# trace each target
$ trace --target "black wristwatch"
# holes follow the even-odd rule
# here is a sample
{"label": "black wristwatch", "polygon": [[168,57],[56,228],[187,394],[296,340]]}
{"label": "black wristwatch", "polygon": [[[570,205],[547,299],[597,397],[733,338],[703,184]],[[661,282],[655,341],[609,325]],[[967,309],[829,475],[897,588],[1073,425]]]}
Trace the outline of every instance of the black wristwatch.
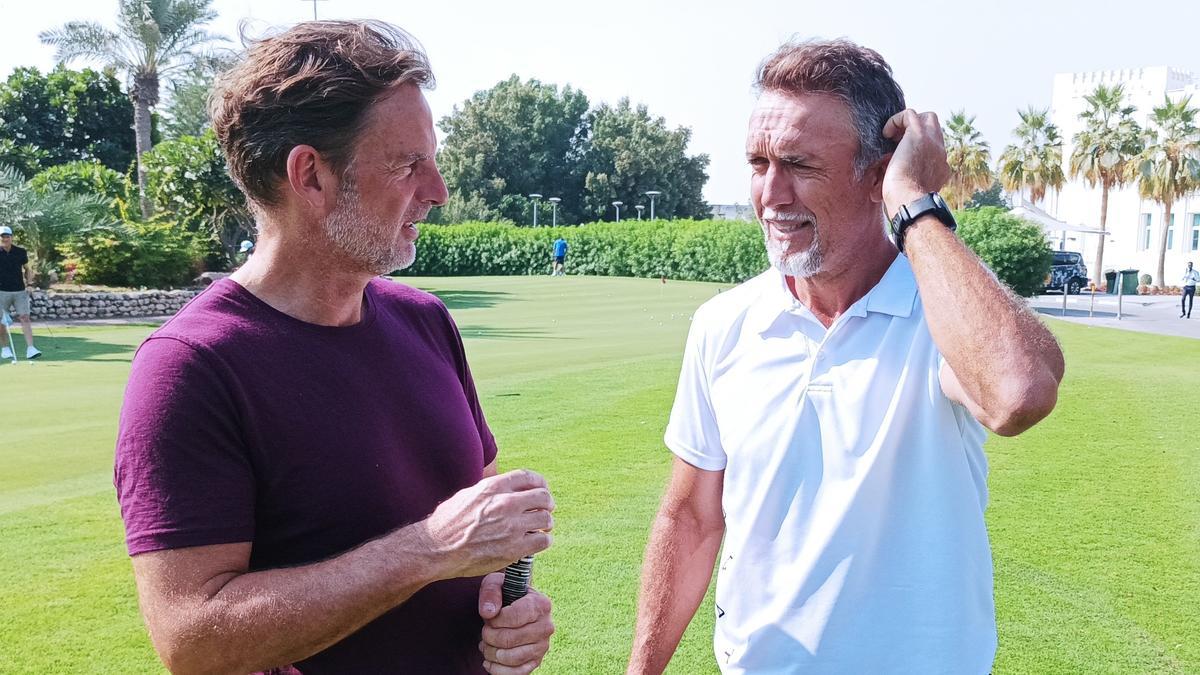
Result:
{"label": "black wristwatch", "polygon": [[932,215],[940,221],[951,231],[955,231],[957,226],[956,222],[948,206],[937,192],[932,192],[906,205],[902,205],[890,221],[890,229],[898,249],[904,252],[904,237],[906,229],[918,219],[925,215]]}

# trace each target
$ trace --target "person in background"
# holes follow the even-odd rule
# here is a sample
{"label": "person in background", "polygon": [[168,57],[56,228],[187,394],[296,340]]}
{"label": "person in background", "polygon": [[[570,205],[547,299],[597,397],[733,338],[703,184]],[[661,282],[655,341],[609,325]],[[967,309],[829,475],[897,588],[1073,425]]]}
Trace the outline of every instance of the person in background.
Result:
{"label": "person in background", "polygon": [[[13,243],[13,230],[8,226],[0,226],[0,311],[16,317],[21,325],[26,347],[26,359],[37,359],[43,353],[35,347],[31,322],[30,294],[28,288],[33,282],[27,251]],[[3,344],[0,354],[0,358],[7,360],[13,358],[7,326],[0,322],[0,340]]]}
{"label": "person in background", "polygon": [[1189,261],[1182,279],[1181,314],[1181,318],[1190,318],[1197,283],[1200,282],[1200,271],[1193,269],[1193,263]]}
{"label": "person in background", "polygon": [[565,275],[565,260],[569,246],[566,240],[560,236],[553,244],[553,250],[554,260],[552,276],[561,276]]}

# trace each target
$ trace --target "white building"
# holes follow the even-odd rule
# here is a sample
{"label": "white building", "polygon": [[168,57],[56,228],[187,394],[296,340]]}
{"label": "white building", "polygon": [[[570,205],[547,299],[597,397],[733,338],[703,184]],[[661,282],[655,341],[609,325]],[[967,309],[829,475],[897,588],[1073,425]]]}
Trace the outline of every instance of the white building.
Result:
{"label": "white building", "polygon": [[[1064,170],[1069,181],[1058,195],[1049,195],[1044,204],[1044,209],[1062,221],[1099,228],[1101,192],[1099,187],[1090,188],[1081,180],[1069,180],[1069,159],[1073,150],[1072,138],[1083,126],[1079,116],[1086,106],[1084,96],[1093,92],[1098,85],[1123,84],[1126,102],[1137,107],[1135,118],[1145,128],[1153,107],[1162,105],[1165,96],[1175,101],[1190,95],[1192,107],[1200,107],[1200,77],[1168,66],[1119,70],[1057,74],[1054,80],[1051,119],[1058,127],[1064,140],[1063,153]],[[1110,192],[1106,227],[1109,233],[1106,240],[1103,265],[1105,269],[1138,268],[1141,274],[1155,274],[1164,214],[1162,205],[1139,197],[1136,184]],[[1195,261],[1200,267],[1200,194],[1194,194],[1172,205],[1172,223],[1167,224],[1168,242],[1165,263],[1166,285],[1177,285],[1187,261]],[[1055,247],[1083,253],[1090,272],[1094,276],[1095,257],[1099,235],[1068,233],[1065,240],[1055,237]]]}
{"label": "white building", "polygon": [[735,203],[733,204],[710,204],[710,212],[713,219],[747,220],[751,221],[756,220],[752,206]]}

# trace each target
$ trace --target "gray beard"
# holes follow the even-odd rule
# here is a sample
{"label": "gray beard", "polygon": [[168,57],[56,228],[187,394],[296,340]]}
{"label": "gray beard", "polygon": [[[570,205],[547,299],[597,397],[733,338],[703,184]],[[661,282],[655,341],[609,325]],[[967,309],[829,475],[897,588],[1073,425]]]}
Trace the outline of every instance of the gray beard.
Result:
{"label": "gray beard", "polygon": [[809,247],[803,251],[788,255],[781,245],[770,238],[768,231],[764,231],[765,246],[770,263],[783,274],[798,278],[808,278],[820,272],[823,264],[819,233],[814,227],[813,240]]}
{"label": "gray beard", "polygon": [[363,270],[375,275],[380,275],[411,266],[415,260],[415,245],[404,242],[396,250],[391,246],[397,235],[393,229],[361,209],[357,193],[352,184],[345,184],[339,193],[335,209],[325,221],[323,228],[331,244]]}

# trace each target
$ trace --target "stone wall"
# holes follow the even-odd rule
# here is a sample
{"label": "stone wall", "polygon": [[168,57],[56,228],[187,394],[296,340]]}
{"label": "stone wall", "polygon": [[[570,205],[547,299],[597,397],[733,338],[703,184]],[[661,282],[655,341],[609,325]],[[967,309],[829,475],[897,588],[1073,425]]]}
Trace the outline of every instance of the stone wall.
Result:
{"label": "stone wall", "polygon": [[31,317],[36,320],[55,320],[161,316],[173,314],[200,291],[194,290],[174,290],[170,291],[142,291],[122,292],[66,293],[35,291],[31,293]]}

